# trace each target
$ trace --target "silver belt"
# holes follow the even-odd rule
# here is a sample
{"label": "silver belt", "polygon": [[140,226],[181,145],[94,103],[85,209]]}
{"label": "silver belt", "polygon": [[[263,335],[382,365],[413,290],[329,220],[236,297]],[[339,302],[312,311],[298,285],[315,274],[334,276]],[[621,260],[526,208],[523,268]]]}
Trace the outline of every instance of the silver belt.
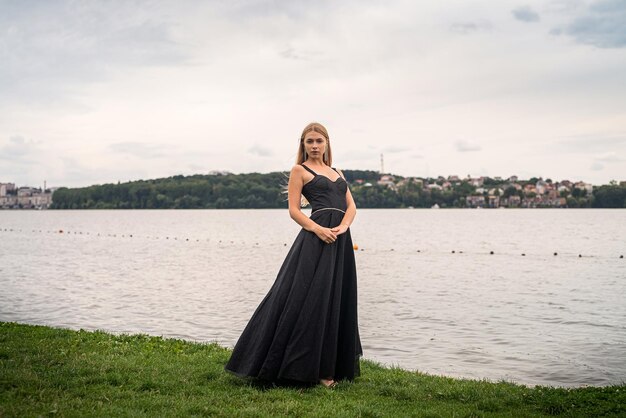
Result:
{"label": "silver belt", "polygon": [[311,212],[311,215],[319,211],[326,210],[334,210],[339,211],[345,214],[345,211],[337,208],[320,208]]}

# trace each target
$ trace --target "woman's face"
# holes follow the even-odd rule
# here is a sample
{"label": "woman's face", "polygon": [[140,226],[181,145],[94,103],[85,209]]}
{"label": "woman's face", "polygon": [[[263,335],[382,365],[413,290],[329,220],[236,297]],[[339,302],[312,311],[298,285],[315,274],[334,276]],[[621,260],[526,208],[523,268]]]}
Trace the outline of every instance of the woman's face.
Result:
{"label": "woman's face", "polygon": [[310,158],[317,158],[322,159],[323,154],[325,150],[326,144],[326,140],[324,136],[320,133],[313,131],[309,131],[305,136],[304,141],[304,145],[305,151]]}

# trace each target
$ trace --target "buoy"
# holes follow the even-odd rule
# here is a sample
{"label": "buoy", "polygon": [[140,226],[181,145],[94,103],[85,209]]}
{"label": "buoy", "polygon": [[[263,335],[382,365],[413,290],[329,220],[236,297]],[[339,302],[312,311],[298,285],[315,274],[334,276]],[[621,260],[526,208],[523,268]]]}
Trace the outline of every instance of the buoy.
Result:
{"label": "buoy", "polygon": [[490,255],[493,255],[494,253],[494,251],[490,251]]}
{"label": "buoy", "polygon": [[520,254],[523,256],[526,256],[526,254],[524,253]]}
{"label": "buoy", "polygon": [[63,232],[63,230],[59,230],[59,233],[62,234]]}
{"label": "buoy", "polygon": [[622,255],[621,254],[619,258],[622,259],[625,257]]}
{"label": "buoy", "polygon": [[556,252],[555,251],[553,255],[556,256],[559,254]]}
{"label": "buoy", "polygon": [[353,244],[353,248],[354,250],[358,250],[358,245],[357,244]]}
{"label": "buoy", "polygon": [[454,254],[455,252],[455,250],[451,250],[453,251],[450,253]]}
{"label": "buoy", "polygon": [[580,254],[577,256],[580,258],[583,256]]}
{"label": "buoy", "polygon": [[418,249],[417,252],[421,252],[422,251]]}

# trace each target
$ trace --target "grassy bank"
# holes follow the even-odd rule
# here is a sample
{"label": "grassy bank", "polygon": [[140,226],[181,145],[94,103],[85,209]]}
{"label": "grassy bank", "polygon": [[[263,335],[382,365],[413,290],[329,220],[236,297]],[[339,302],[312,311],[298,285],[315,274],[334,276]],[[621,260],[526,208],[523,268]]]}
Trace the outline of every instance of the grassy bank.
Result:
{"label": "grassy bank", "polygon": [[393,417],[416,416],[432,417],[447,416],[601,416],[626,414],[626,385],[598,388],[563,389],[540,387],[531,388],[505,383],[494,383],[437,377],[381,366],[369,361],[362,361],[362,374],[354,383],[342,382],[333,390],[318,385],[310,387],[276,387],[256,384],[233,376],[222,369],[231,352],[215,344],[203,344],[143,335],[113,335],[102,332],[75,331],[46,327],[0,322],[0,416],[246,416]]}

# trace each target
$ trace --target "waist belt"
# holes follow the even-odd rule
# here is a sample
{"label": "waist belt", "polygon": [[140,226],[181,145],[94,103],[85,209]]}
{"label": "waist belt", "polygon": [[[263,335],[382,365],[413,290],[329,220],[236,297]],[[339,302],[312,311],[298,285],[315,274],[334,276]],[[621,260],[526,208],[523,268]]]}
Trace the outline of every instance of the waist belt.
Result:
{"label": "waist belt", "polygon": [[345,211],[337,208],[320,208],[311,212],[311,215],[319,211],[326,210],[335,210],[341,212],[345,214]]}

